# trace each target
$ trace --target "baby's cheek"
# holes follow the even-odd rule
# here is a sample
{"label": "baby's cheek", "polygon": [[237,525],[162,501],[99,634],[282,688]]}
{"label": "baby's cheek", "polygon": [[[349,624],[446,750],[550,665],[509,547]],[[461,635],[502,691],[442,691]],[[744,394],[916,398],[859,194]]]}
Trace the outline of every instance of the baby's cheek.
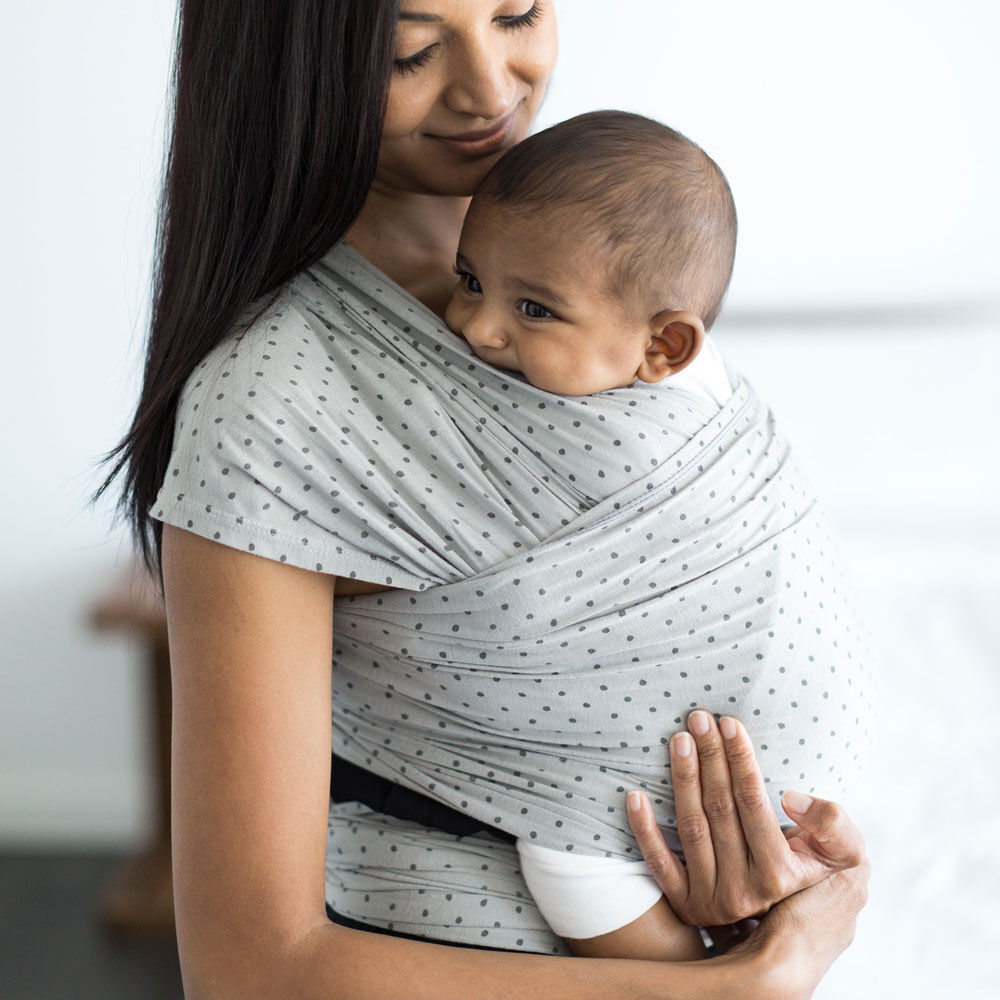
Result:
{"label": "baby's cheek", "polygon": [[575,384],[577,380],[577,373],[571,361],[565,357],[555,353],[536,350],[523,351],[520,357],[522,371],[530,383],[545,391],[560,394],[575,394]]}
{"label": "baby's cheek", "polygon": [[444,318],[446,324],[451,331],[460,335],[462,334],[462,328],[466,320],[468,311],[465,305],[461,301],[456,287],[446,308]]}

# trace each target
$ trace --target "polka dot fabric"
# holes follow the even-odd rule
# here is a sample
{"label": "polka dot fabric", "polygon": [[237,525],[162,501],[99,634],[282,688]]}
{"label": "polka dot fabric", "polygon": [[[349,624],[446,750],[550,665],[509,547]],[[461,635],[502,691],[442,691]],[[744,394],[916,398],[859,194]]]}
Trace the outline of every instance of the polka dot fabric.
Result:
{"label": "polka dot fabric", "polygon": [[[635,857],[624,811],[624,790],[645,786],[667,827],[674,821],[666,744],[693,705],[739,716],[751,730],[774,801],[787,786],[837,797],[855,772],[868,727],[868,657],[825,522],[768,411],[742,381],[724,408],[664,383],[575,398],[553,396],[481,362],[439,320],[344,245],[290,284],[271,312],[209,356],[189,382],[181,402],[170,470],[152,513],[160,519],[241,549],[304,567],[402,588],[390,593],[338,600],[335,615],[333,743],[338,755],[541,846],[606,857]],[[482,847],[384,818],[361,820],[343,803],[331,809],[327,899],[348,917],[412,932],[424,920],[430,937],[547,952],[556,947],[532,904],[471,875]],[[407,877],[388,893],[361,890],[380,881],[368,858],[373,838],[408,854]],[[526,896],[512,845],[490,841],[496,863]],[[478,939],[500,925],[511,942]]]}
{"label": "polka dot fabric", "polygon": [[210,354],[191,377],[180,402],[170,469],[150,513],[157,518],[238,548],[305,568],[415,590],[463,579],[539,542],[682,446],[716,409],[694,394],[625,390],[565,400],[536,389],[516,375],[487,367],[431,313],[387,279],[344,244],[294,281],[270,313]]}
{"label": "polka dot fabric", "polygon": [[655,474],[617,493],[539,545],[471,578],[417,595],[399,592],[343,600],[335,652],[334,734],[336,751],[354,762],[544,847],[609,856],[635,856],[624,812],[624,790],[635,785],[646,788],[666,825],[673,821],[666,743],[695,705],[743,718],[755,743],[774,804],[787,787],[839,798],[856,770],[867,731],[867,659],[827,529],[770,418],[744,384],[724,412]]}
{"label": "polka dot fabric", "polygon": [[326,865],[327,901],[337,912],[399,932],[496,948],[563,955],[571,954],[565,943],[548,928],[523,882],[517,856],[509,844],[484,833],[460,838],[376,813],[356,803],[343,803],[331,808]]}

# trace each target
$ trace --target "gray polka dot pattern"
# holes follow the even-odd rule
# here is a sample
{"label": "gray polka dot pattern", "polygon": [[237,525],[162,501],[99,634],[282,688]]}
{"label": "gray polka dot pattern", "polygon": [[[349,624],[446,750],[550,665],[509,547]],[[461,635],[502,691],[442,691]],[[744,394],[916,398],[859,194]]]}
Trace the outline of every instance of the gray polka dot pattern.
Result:
{"label": "gray polka dot pattern", "polygon": [[[774,802],[788,786],[837,798],[856,770],[868,727],[868,656],[825,522],[771,417],[744,382],[722,410],[667,383],[574,398],[552,396],[482,363],[431,314],[345,246],[292,282],[272,312],[209,356],[190,381],[181,404],[170,471],[152,512],[156,517],[236,547],[303,567],[388,584],[400,591],[337,601],[333,706],[333,749],[355,763],[542,846],[600,856],[635,857],[624,813],[624,790],[646,787],[665,825],[673,822],[666,744],[693,705],[739,716],[751,731]],[[425,923],[431,936],[464,941],[499,922],[528,950],[551,951],[535,909],[510,909],[511,896],[469,877],[482,848],[382,818],[397,850],[426,841],[437,849],[412,860],[415,882],[394,889],[394,906],[425,877],[434,881],[435,907],[406,904],[408,927]],[[350,916],[386,927],[401,919],[383,893],[347,890],[378,881],[368,861],[347,849],[359,820],[338,807],[331,812],[331,852],[340,859],[327,889],[332,906],[350,905]],[[491,842],[511,878],[520,880],[513,846]],[[464,917],[440,928],[444,912]]]}
{"label": "gray polka dot pattern", "polygon": [[564,942],[549,929],[528,892],[510,845],[485,834],[459,838],[375,813],[355,802],[331,806],[326,867],[327,901],[338,913],[371,923],[373,902],[378,907],[378,924],[390,930],[487,947],[566,955],[571,954]]}

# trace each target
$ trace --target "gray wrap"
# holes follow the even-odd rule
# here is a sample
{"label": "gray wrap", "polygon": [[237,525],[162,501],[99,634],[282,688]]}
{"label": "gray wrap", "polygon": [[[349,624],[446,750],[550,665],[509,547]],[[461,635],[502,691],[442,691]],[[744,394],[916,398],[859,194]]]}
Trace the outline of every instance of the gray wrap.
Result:
{"label": "gray wrap", "polygon": [[[867,656],[826,523],[768,410],[743,380],[722,409],[665,382],[578,398],[555,397],[480,361],[430,313],[344,245],[293,281],[270,312],[210,355],[189,382],[180,409],[171,466],[153,516],[241,549],[304,567],[399,587],[395,592],[336,601],[332,744],[338,755],[542,846],[604,856],[635,857],[624,811],[624,789],[646,787],[666,825],[673,823],[666,743],[693,705],[741,717],[751,733],[773,800],[788,786],[838,798],[855,773],[869,723]],[[407,932],[498,947],[560,950],[523,888],[512,847],[484,835],[460,840],[343,804],[331,810],[327,899],[347,916]]]}

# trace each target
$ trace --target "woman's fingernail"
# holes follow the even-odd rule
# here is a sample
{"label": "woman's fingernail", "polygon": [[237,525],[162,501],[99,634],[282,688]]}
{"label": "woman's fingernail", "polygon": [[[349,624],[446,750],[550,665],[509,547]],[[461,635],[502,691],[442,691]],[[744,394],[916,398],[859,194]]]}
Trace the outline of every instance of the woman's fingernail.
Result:
{"label": "woman's fingernail", "polygon": [[642,797],[640,792],[636,791],[630,791],[627,796],[627,810],[630,812],[635,813],[640,811],[642,807]]}
{"label": "woman's fingernail", "polygon": [[686,733],[678,733],[673,739],[673,745],[675,753],[679,756],[684,757],[688,756],[692,753],[693,744],[690,736]]}
{"label": "woman's fingernail", "polygon": [[786,791],[781,799],[791,812],[802,814],[808,811],[813,801],[811,797],[805,794],[795,791]]}
{"label": "woman's fingernail", "polygon": [[735,720],[729,717],[722,717],[719,722],[719,728],[723,738],[729,740],[735,738],[737,734],[737,726]]}
{"label": "woman's fingernail", "polygon": [[703,711],[696,711],[691,714],[688,719],[688,728],[696,735],[702,736],[708,733],[709,729],[709,718],[707,713]]}

